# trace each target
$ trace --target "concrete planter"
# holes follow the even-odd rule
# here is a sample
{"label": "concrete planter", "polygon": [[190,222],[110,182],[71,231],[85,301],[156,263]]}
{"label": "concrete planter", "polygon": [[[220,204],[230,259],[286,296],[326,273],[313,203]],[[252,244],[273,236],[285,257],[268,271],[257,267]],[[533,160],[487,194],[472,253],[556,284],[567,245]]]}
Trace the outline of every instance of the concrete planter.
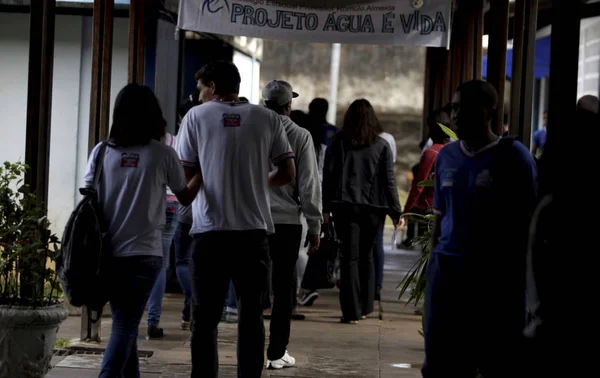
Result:
{"label": "concrete planter", "polygon": [[53,352],[56,336],[59,326],[68,316],[63,304],[39,308],[12,306],[0,306],[0,378],[35,378],[44,377],[49,370]]}

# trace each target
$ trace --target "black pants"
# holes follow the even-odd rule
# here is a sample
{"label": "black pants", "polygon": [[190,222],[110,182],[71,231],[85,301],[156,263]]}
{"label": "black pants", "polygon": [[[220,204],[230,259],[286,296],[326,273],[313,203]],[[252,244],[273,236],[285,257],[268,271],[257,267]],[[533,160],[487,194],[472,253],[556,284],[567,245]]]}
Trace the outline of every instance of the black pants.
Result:
{"label": "black pants", "polygon": [[273,293],[273,297],[272,316],[270,324],[270,335],[269,346],[267,350],[267,358],[270,360],[277,360],[284,356],[289,341],[292,312],[295,303],[296,291],[295,293],[296,286],[293,282],[297,279],[294,274],[298,257],[302,235],[302,225],[297,225],[275,224],[275,234],[269,236],[269,246],[272,265],[271,281]]}
{"label": "black pants", "polygon": [[367,315],[373,312],[375,288],[375,274],[373,256],[373,249],[379,226],[385,216],[385,211],[367,206],[349,205],[338,205],[333,211],[336,232],[342,243],[340,261],[341,265],[340,274],[341,285],[340,290],[340,302],[343,316],[346,321],[358,320],[363,315]]}
{"label": "black pants", "polygon": [[[482,376],[487,378],[522,377],[524,366],[522,358],[525,341],[523,334],[526,316],[525,306],[524,265],[524,257],[519,260],[501,253],[488,250],[481,250],[483,256],[488,255],[492,258],[469,258],[432,253],[426,270],[427,282],[424,325],[426,361],[421,371],[424,378],[473,377],[478,369]],[[547,377],[544,375],[530,375],[537,377]],[[457,309],[459,303],[464,310]]]}
{"label": "black pants", "polygon": [[192,345],[192,378],[217,378],[218,372],[217,328],[220,321],[230,280],[233,280],[238,301],[238,378],[260,378],[264,363],[264,352],[265,332],[262,314],[262,299],[267,283],[269,255],[266,231],[231,231],[229,232],[212,232],[195,235],[194,248],[192,258],[193,300],[194,298]]}

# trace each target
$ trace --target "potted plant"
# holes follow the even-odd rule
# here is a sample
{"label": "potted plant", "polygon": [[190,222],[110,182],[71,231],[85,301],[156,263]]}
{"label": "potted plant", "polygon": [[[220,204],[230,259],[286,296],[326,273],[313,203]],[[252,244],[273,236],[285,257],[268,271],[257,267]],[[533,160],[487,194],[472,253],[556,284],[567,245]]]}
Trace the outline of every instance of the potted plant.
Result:
{"label": "potted plant", "polygon": [[34,194],[28,192],[28,187],[23,185],[24,176],[27,169],[26,164],[5,162],[0,168],[0,378],[11,377],[44,377],[49,369],[58,327],[67,318],[67,312],[58,299],[61,292],[53,267],[55,259],[59,251],[59,238],[49,231],[49,226],[44,207],[39,205]]}

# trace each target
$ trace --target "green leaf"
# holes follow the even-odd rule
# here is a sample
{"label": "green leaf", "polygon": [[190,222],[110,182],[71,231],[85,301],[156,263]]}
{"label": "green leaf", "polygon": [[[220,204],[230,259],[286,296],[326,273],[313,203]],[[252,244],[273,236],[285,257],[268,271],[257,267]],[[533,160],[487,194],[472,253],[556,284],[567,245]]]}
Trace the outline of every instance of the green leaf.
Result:
{"label": "green leaf", "polygon": [[455,132],[446,126],[440,123],[438,123],[438,124],[442,130],[443,131],[451,138],[455,140],[459,140],[459,139]]}
{"label": "green leaf", "polygon": [[432,180],[426,180],[418,183],[417,185],[423,187],[434,187],[434,181]]}

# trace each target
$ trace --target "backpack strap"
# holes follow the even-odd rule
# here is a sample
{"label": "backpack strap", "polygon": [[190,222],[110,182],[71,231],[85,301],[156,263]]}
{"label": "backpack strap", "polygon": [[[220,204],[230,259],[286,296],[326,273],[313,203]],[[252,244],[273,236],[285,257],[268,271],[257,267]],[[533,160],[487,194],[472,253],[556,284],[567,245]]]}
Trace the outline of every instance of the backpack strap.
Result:
{"label": "backpack strap", "polygon": [[93,184],[93,189],[97,191],[102,173],[103,167],[103,162],[105,154],[108,144],[108,142],[104,141],[101,145],[98,151],[95,162],[95,168]]}

